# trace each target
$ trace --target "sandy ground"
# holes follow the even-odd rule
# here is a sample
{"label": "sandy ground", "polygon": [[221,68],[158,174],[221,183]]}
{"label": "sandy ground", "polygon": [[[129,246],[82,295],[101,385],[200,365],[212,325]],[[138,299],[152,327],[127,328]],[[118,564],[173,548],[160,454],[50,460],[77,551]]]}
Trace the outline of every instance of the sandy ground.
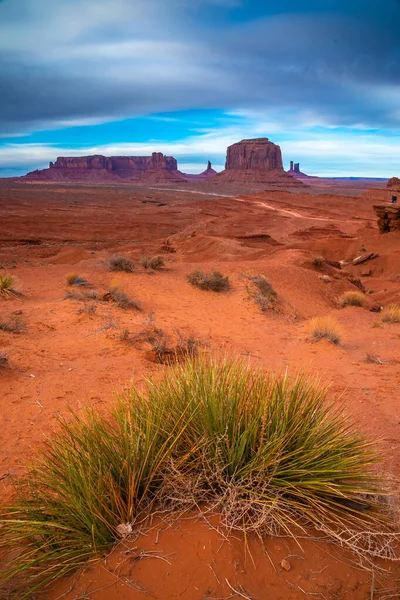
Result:
{"label": "sandy ground", "polygon": [[[0,331],[0,349],[8,352],[9,365],[0,372],[1,404],[0,486],[4,497],[10,496],[11,477],[21,475],[37,449],[56,427],[58,415],[90,405],[108,411],[118,390],[169,369],[149,360],[149,353],[120,340],[122,331],[138,332],[150,319],[174,341],[179,334],[198,338],[210,352],[232,352],[266,368],[277,371],[301,369],[316,373],[331,384],[331,398],[344,403],[366,434],[379,440],[386,471],[396,479],[400,474],[400,324],[381,324],[379,313],[367,310],[400,300],[400,234],[379,235],[372,205],[385,192],[371,190],[360,196],[276,192],[234,197],[208,196],[181,191],[111,186],[4,184],[0,186],[0,265],[16,277],[22,296],[0,301],[0,317],[16,313],[26,322],[26,333],[16,334]],[[174,524],[157,518],[147,534],[117,547],[107,559],[39,596],[45,600],[68,599],[180,598],[198,600],[209,598],[302,599],[308,594],[332,600],[391,597],[398,597],[399,567],[394,564],[381,564],[388,572],[371,581],[371,575],[356,568],[348,555],[325,543],[301,541],[300,547],[288,539],[257,540],[223,539],[211,526],[194,517]],[[66,298],[66,274],[72,271],[87,279],[100,294],[105,294],[116,278],[120,287],[141,305],[142,311],[122,310],[107,302],[84,303]],[[364,265],[346,267],[349,276],[359,277],[368,295],[368,308],[350,307],[341,310],[338,299],[345,290],[357,289],[341,271],[325,264],[320,270],[313,265],[313,257],[321,255],[332,261],[352,259],[365,250],[380,254]],[[316,315],[333,315],[343,327],[343,341],[338,347],[326,342],[310,343],[307,336],[307,321]],[[248,296],[244,275],[266,275],[279,296],[278,309],[262,313]],[[187,274],[198,267],[204,270],[219,269],[232,280],[232,291],[221,295],[192,288],[186,281]],[[109,273],[104,262],[115,252],[130,256],[138,266],[133,273]],[[141,256],[163,252],[168,262],[164,270],[150,275],[137,264]],[[292,569],[286,573],[279,565],[282,559],[288,557]],[[367,352],[378,356],[382,364],[367,363]]]}

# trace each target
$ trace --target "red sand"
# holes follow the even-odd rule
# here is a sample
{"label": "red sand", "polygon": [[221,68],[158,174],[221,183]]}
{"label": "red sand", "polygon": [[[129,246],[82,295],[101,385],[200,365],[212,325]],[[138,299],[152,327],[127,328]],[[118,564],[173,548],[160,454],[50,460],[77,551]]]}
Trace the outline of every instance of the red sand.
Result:
{"label": "red sand", "polygon": [[[382,324],[377,313],[354,307],[340,309],[338,299],[344,290],[357,289],[339,271],[328,266],[319,271],[311,261],[318,254],[332,260],[351,260],[364,250],[380,254],[365,265],[345,267],[350,274],[361,278],[372,304],[400,303],[400,234],[378,234],[372,205],[384,192],[370,191],[361,197],[279,192],[267,192],[236,199],[125,186],[31,185],[1,184],[0,262],[18,278],[23,297],[0,301],[0,315],[21,311],[28,327],[26,334],[16,335],[0,331],[0,350],[8,351],[10,365],[0,372],[2,394],[0,464],[0,484],[4,497],[10,493],[10,475],[21,475],[34,452],[55,428],[57,415],[88,405],[107,411],[114,401],[114,393],[130,383],[169,369],[146,360],[146,353],[120,342],[122,329],[139,330],[151,312],[157,326],[172,334],[176,328],[205,342],[210,351],[224,350],[248,357],[255,364],[278,371],[304,369],[319,373],[324,380],[331,382],[331,398],[343,401],[367,434],[380,439],[386,470],[397,478],[400,474],[400,324]],[[199,599],[236,597],[229,586],[253,599],[303,599],[308,592],[320,598],[365,600],[371,597],[371,575],[350,565],[350,557],[331,545],[301,541],[301,548],[286,539],[264,540],[268,555],[257,540],[222,542],[220,535],[191,519],[174,525],[159,522],[160,536],[153,531],[127,545],[138,548],[127,554],[125,544],[115,549],[111,557],[39,597],[54,600],[76,582],[77,588],[61,597],[68,599],[112,600],[138,597]],[[95,315],[77,313],[81,303],[64,299],[66,273],[76,271],[102,293],[116,277],[127,293],[142,304],[143,312],[123,311],[107,303],[98,303]],[[169,261],[166,269],[151,276],[138,267],[134,273],[110,274],[102,262],[116,251],[137,260],[144,254],[158,254],[167,239],[176,252],[164,254]],[[281,311],[263,313],[248,299],[243,274],[264,274],[279,294]],[[333,314],[343,327],[343,343],[338,347],[325,342],[309,343],[305,327],[311,316]],[[204,270],[219,269],[231,278],[233,291],[224,296],[195,289],[188,284],[185,276],[198,265]],[[386,563],[389,577],[375,576],[375,589],[393,589],[400,578],[399,565]],[[142,551],[155,551],[172,564],[157,558],[133,560]],[[365,363],[366,353],[376,354],[385,364]],[[290,554],[291,571],[283,572],[279,562]],[[372,268],[371,276],[360,277],[365,267]],[[324,274],[332,278],[328,283],[319,278]]]}

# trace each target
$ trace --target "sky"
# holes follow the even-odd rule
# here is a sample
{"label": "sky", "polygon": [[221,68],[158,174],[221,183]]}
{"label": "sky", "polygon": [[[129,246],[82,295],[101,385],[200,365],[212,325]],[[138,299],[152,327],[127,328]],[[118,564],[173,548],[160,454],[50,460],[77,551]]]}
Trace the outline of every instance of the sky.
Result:
{"label": "sky", "polygon": [[147,155],[156,150],[176,157],[182,172],[201,172],[209,159],[218,171],[224,168],[226,146],[245,138],[266,137],[281,146],[285,168],[291,159],[301,164],[301,170],[312,175],[389,177],[400,173],[400,0],[0,0],[0,177],[20,175],[37,168],[44,168],[58,156],[97,155]]}

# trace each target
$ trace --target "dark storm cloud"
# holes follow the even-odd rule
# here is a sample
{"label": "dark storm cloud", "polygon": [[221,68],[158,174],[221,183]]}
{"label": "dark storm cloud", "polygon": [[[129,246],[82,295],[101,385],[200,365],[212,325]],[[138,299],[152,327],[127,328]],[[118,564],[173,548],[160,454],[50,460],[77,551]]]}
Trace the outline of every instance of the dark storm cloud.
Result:
{"label": "dark storm cloud", "polygon": [[[209,108],[294,111],[329,125],[399,128],[400,124],[400,7],[396,0],[361,2],[291,2],[281,3],[271,2],[238,2],[234,0],[167,0],[116,0],[112,3],[102,0],[60,1],[6,0],[0,4],[0,90],[0,132],[4,133],[56,127],[64,124],[194,108]],[[251,18],[238,20],[235,15],[246,15],[246,5],[251,11]]]}

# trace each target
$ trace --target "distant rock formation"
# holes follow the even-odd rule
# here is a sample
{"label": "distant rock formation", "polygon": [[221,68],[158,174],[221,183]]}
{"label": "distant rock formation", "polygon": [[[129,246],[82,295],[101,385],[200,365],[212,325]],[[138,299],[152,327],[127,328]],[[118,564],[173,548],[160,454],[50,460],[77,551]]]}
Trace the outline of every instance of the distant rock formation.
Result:
{"label": "distant rock formation", "polygon": [[292,161],[290,161],[290,168],[288,172],[290,174],[299,179],[308,178],[310,177],[306,174],[300,171],[300,163],[295,163]]}
{"label": "distant rock formation", "polygon": [[178,171],[176,158],[170,156],[166,156],[159,152],[155,152],[150,156],[114,156],[108,157],[101,155],[97,155],[78,157],[58,157],[54,163],[50,162],[49,169],[37,170],[27,174],[25,178],[30,180],[71,181],[87,180],[94,181],[102,181],[112,179],[147,179],[153,181],[182,181],[182,176]]}
{"label": "distant rock formation", "polygon": [[388,188],[400,188],[400,178],[396,177],[393,177],[388,180],[387,185]]}
{"label": "distant rock formation", "polygon": [[284,187],[291,186],[300,187],[302,183],[284,171],[283,167],[282,156],[280,147],[272,142],[267,138],[257,138],[253,139],[245,139],[228,147],[226,157],[225,170],[211,178],[209,183],[214,185],[239,183],[249,187],[258,187],[264,184],[270,184],[274,186]]}
{"label": "distant rock formation", "polygon": [[208,161],[207,166],[207,168],[202,172],[198,174],[193,174],[181,173],[185,180],[189,182],[203,181],[217,174],[217,171],[214,170],[210,161]]}

